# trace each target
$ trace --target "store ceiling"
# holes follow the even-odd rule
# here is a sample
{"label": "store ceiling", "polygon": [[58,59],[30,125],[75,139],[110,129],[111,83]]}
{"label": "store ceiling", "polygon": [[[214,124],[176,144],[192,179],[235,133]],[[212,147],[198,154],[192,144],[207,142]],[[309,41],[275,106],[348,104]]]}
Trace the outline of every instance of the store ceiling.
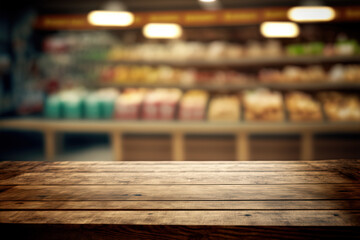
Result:
{"label": "store ceiling", "polygon": [[[105,1],[103,0],[30,0],[27,5],[36,9],[41,13],[85,13],[92,10],[101,8]],[[141,11],[155,11],[178,10],[191,10],[189,9],[198,10],[201,8],[197,0],[121,0],[127,6],[128,10],[136,12]],[[273,6],[288,6],[297,5],[301,2],[298,0],[217,0],[221,2],[222,7],[227,9],[232,8],[260,7]],[[325,4],[334,6],[343,5],[359,5],[360,1],[348,0],[322,0]],[[23,2],[22,2],[19,6],[25,6]]]}

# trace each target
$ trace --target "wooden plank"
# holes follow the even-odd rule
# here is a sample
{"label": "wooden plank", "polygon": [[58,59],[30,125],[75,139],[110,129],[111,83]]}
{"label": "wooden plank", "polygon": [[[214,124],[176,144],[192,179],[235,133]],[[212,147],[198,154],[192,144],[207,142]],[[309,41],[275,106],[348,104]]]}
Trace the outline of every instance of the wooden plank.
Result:
{"label": "wooden plank", "polygon": [[174,130],[191,133],[204,133],[202,134],[214,133],[221,134],[245,131],[249,133],[282,133],[286,134],[291,133],[299,133],[305,131],[310,131],[315,133],[324,132],[360,132],[360,125],[357,123],[343,123],[339,122],[335,123],[330,122],[310,123],[251,123],[247,122],[222,124],[218,123],[202,122],[161,122],[139,121],[118,121],[108,120],[96,121],[70,120],[66,121],[62,120],[48,120],[36,118],[0,120],[0,128],[7,129],[38,130],[46,130],[51,129],[55,131],[68,132],[110,132],[116,130],[131,133],[172,133]]}
{"label": "wooden plank", "polygon": [[104,161],[100,162],[94,161],[63,161],[41,162],[0,162],[0,170],[7,171],[38,172],[54,172],[58,171],[65,172],[183,172],[185,171],[196,172],[255,172],[272,171],[276,172],[299,171],[337,171],[344,168],[356,170],[360,168],[360,163],[355,160],[345,160],[335,161],[310,161],[306,162],[302,161],[251,161],[241,162],[227,161],[199,162],[187,161],[177,162],[173,161],[153,162],[140,161],[136,162],[126,162]]}
{"label": "wooden plank", "polygon": [[285,137],[271,136],[272,137],[264,136],[252,136],[249,141],[250,141],[249,151],[251,156],[250,160],[257,160],[255,161],[262,160],[298,160],[300,157],[300,143],[299,139],[293,137],[289,137],[283,138]]}
{"label": "wooden plank", "polygon": [[124,153],[123,157],[125,161],[141,161],[145,160],[150,161],[157,161],[170,160],[172,156],[171,155],[171,142],[169,136],[124,136],[123,147]]}
{"label": "wooden plank", "polygon": [[228,160],[234,161],[235,159],[235,154],[233,154],[230,152],[223,153],[221,152],[214,152],[213,154],[210,152],[197,153],[191,152],[186,152],[186,160],[194,161],[217,161],[220,159],[224,159],[224,161],[230,161]]}
{"label": "wooden plank", "polygon": [[[36,161],[3,161],[0,163],[6,165],[10,164],[19,165],[33,165],[31,164],[38,165],[46,164],[59,165],[80,165],[84,164],[103,165],[185,165],[200,164],[196,161],[173,161],[167,160],[169,161],[158,162],[154,161],[154,162],[143,161],[133,162],[128,162],[122,161],[124,162],[108,161],[54,161],[50,162]],[[360,165],[360,160],[354,159],[344,159],[338,160],[333,159],[333,160],[308,161],[275,161],[277,160],[271,161],[241,161],[237,162],[231,161],[214,161],[207,163],[200,162],[201,165],[227,164],[236,164],[240,165],[245,166],[249,164],[266,165],[273,164],[295,164],[293,165],[300,164],[324,164],[322,165],[334,164],[351,163],[356,165]]]}
{"label": "wooden plank", "polygon": [[56,172],[50,173],[46,172],[38,173],[25,173],[8,177],[4,179],[0,179],[0,184],[5,185],[73,185],[77,184],[84,185],[94,184],[98,185],[103,184],[109,185],[126,184],[183,184],[187,185],[192,184],[231,184],[235,185],[242,184],[299,184],[322,183],[359,183],[359,180],[352,177],[348,177],[335,172],[315,171],[310,172],[282,172],[279,176],[279,172],[213,172],[210,174],[207,172],[199,172],[195,174],[191,172],[174,172],[170,174],[167,172],[155,172],[147,173],[141,172],[105,173],[67,173],[65,176],[63,172]]}
{"label": "wooden plank", "polygon": [[300,200],[321,200],[360,199],[360,184],[314,184],[292,185],[288,185],[88,185],[46,186],[15,186],[0,194],[0,200],[4,200],[8,201],[13,200],[82,200],[86,201],[93,200],[102,200],[106,201],[121,200],[185,200],[187,201],[194,200],[289,200],[299,199]]}
{"label": "wooden plank", "polygon": [[211,136],[213,135],[205,136],[195,136],[191,135],[186,137],[185,147],[186,149],[186,160],[207,161],[218,161],[219,159],[224,160],[229,160],[234,161],[236,157],[235,150],[235,145],[234,136]]}
{"label": "wooden plank", "polygon": [[313,133],[307,131],[303,133],[302,132],[301,141],[301,155],[300,159],[303,160],[307,161],[308,160],[312,160],[313,158]]}
{"label": "wooden plank", "polygon": [[246,161],[249,160],[249,151],[248,134],[244,132],[243,132],[236,134],[236,160],[242,161]]}
{"label": "wooden plank", "polygon": [[331,137],[327,136],[325,137],[316,137],[314,140],[314,159],[327,159],[331,158],[334,159],[338,158],[339,159],[352,159],[360,157],[360,138],[348,138],[340,136],[333,136]]}
{"label": "wooden plank", "polygon": [[360,200],[315,200],[302,200],[293,201],[285,200],[278,201],[0,201],[0,210],[23,210],[27,209],[38,210],[119,210],[232,210],[304,210],[360,210]]}
{"label": "wooden plank", "polygon": [[54,131],[49,129],[44,132],[45,154],[45,159],[49,161],[54,160],[56,152],[56,145],[57,147],[56,140],[56,135]]}
{"label": "wooden plank", "polygon": [[113,131],[111,134],[111,142],[113,154],[113,157],[115,161],[122,161],[123,159],[123,150],[122,137],[122,133],[119,131]]}
{"label": "wooden plank", "polygon": [[184,134],[181,132],[174,132],[172,135],[172,160],[177,161],[183,161],[185,158],[185,153],[184,138]]}
{"label": "wooden plank", "polygon": [[241,211],[237,210],[229,211],[135,211],[70,211],[2,211],[0,218],[0,223],[47,224],[45,223],[60,224],[120,224],[124,225],[129,224],[162,225],[209,225],[262,226],[360,226],[360,210],[290,210],[277,211],[245,210]]}
{"label": "wooden plank", "polygon": [[307,164],[270,164],[262,165],[249,163],[248,165],[240,164],[221,164],[217,163],[210,165],[205,161],[203,165],[198,163],[196,164],[179,165],[159,164],[154,165],[150,164],[145,164],[141,165],[137,164],[107,164],[103,165],[87,163],[70,165],[56,164],[43,164],[28,170],[23,170],[23,172],[54,172],[58,171],[65,172],[185,172],[245,172],[262,172],[271,171],[275,172],[298,171],[322,171],[322,167],[311,166]]}

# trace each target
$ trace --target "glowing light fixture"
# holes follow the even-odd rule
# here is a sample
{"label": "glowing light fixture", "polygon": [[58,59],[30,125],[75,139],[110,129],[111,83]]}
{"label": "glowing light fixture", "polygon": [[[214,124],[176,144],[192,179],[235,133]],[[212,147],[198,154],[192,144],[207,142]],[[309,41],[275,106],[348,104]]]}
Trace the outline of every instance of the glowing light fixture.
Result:
{"label": "glowing light fixture", "polygon": [[166,39],[179,38],[182,34],[182,30],[181,26],[177,24],[165,23],[149,23],[151,24],[147,24],[144,26],[142,31],[145,37],[150,38],[159,38]]}
{"label": "glowing light fixture", "polygon": [[87,17],[90,24],[97,26],[127,26],[131,25],[134,21],[134,16],[131,12],[123,11],[91,11],[88,15]]}
{"label": "glowing light fixture", "polygon": [[298,7],[294,7],[290,9],[287,13],[289,19],[293,21],[300,22],[313,22],[326,21],[330,21],[334,19],[336,15],[335,11],[333,8],[325,6],[300,6]]}
{"label": "glowing light fixture", "polygon": [[221,5],[220,1],[214,0],[198,0],[198,2],[201,8],[208,11],[218,10],[221,9]]}
{"label": "glowing light fixture", "polygon": [[261,24],[260,29],[261,34],[265,37],[270,38],[294,38],[298,36],[300,31],[298,26],[296,23],[290,22],[265,22]]}

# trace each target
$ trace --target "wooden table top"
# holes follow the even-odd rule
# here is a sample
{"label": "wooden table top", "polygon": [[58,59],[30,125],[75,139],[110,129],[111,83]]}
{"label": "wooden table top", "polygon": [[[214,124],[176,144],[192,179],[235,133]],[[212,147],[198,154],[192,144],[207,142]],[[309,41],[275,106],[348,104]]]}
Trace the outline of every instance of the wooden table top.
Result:
{"label": "wooden table top", "polygon": [[157,239],[211,239],[244,237],[286,239],[293,238],[300,239],[312,236],[323,238],[338,236],[360,239],[360,160],[330,160],[326,161],[257,161],[231,162],[227,161],[207,162],[45,162],[0,162],[0,230],[25,235],[30,239],[111,239],[118,234],[129,239],[150,238],[156,236]]}

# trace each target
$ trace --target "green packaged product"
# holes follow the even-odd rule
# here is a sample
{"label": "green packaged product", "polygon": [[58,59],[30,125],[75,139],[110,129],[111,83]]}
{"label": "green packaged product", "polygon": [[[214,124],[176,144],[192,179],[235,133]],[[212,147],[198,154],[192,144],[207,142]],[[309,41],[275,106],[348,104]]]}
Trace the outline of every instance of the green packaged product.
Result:
{"label": "green packaged product", "polygon": [[101,102],[102,114],[103,118],[108,119],[112,118],[113,116],[115,101],[115,99],[105,99],[107,100],[102,100]]}
{"label": "green packaged product", "polygon": [[48,97],[45,102],[45,106],[44,113],[46,118],[54,118],[54,119],[62,117],[61,116],[61,103],[60,98],[56,95],[52,95]]}
{"label": "green packaged product", "polygon": [[324,50],[325,44],[321,42],[311,42],[306,45],[305,50],[306,54],[311,55],[322,55]]}
{"label": "green packaged product", "polygon": [[291,44],[286,47],[286,51],[288,55],[293,56],[300,56],[305,54],[305,50],[303,45],[301,44]]}
{"label": "green packaged product", "polygon": [[97,96],[93,94],[92,94],[85,98],[84,105],[84,116],[85,118],[94,119],[100,119],[101,117],[101,107],[100,102]]}
{"label": "green packaged product", "polygon": [[64,117],[70,119],[80,119],[82,116],[82,107],[83,103],[80,98],[76,97],[72,98],[69,98],[63,101]]}

